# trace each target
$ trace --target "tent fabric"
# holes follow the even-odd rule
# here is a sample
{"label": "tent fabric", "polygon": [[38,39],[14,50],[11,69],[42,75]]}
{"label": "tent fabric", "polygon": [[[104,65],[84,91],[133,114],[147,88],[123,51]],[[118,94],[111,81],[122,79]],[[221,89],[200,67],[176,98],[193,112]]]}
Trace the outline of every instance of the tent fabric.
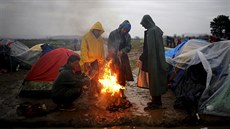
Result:
{"label": "tent fabric", "polygon": [[16,56],[30,49],[27,47],[27,46],[20,42],[16,41],[6,40],[2,40],[0,43],[2,45],[7,45],[11,50],[10,56]]}
{"label": "tent fabric", "polygon": [[[167,63],[171,64],[173,67],[169,70],[168,77],[169,86],[174,90],[178,82],[181,78],[183,75],[185,71],[185,69],[183,69],[183,66],[185,66],[187,61],[191,60],[191,57],[192,59],[194,53],[199,49],[210,44],[210,43],[204,40],[196,39],[192,39],[190,40],[186,40],[184,41],[175,48],[167,51],[165,53]],[[171,60],[177,60],[177,62],[171,62]],[[186,56],[186,58],[183,57]]]}
{"label": "tent fabric", "polygon": [[42,49],[41,48],[40,46],[43,44],[38,44],[32,47],[28,50],[16,56],[17,59],[21,61],[20,62],[24,64],[29,66],[31,68],[34,63],[40,58]]}
{"label": "tent fabric", "polygon": [[[199,106],[200,105],[199,109],[201,112],[206,111],[209,105],[207,104],[212,96],[215,97],[215,94],[217,94],[221,92],[225,89],[227,89],[224,87],[229,87],[230,85],[225,85],[228,81],[229,70],[230,58],[229,59],[230,51],[230,42],[229,40],[227,41],[217,42],[213,44],[206,47],[199,52],[198,53],[199,58],[202,63],[204,68],[207,72],[208,74],[206,83],[206,88],[202,95],[200,102]],[[227,106],[229,107],[222,107],[219,110],[224,110],[222,111],[229,109],[230,105]],[[230,112],[225,112],[225,116],[230,116]],[[218,112],[218,108],[216,110],[216,114],[221,115],[222,115],[222,113]],[[215,110],[212,110],[208,113],[206,114],[212,114]],[[229,98],[225,98],[229,100],[230,100],[230,96],[226,96]],[[221,101],[222,104],[224,104],[224,101]]]}
{"label": "tent fabric", "polygon": [[[220,90],[216,92],[208,99],[210,100],[206,103],[206,107],[203,110],[204,113],[207,114],[216,115],[225,116],[229,116],[230,112],[230,100],[229,102],[230,96],[230,74],[228,74],[228,78],[227,76],[226,80],[222,86],[217,90]],[[229,71],[230,73],[230,68]]]}
{"label": "tent fabric", "polygon": [[[189,42],[191,43],[183,47],[181,51],[173,58],[166,57],[166,61],[173,66],[181,69],[186,69],[193,64],[197,64],[199,62],[193,62],[199,60],[197,59],[193,59],[198,57],[194,56],[195,55],[196,55],[198,51],[199,51],[205,47],[209,46],[211,44],[208,42],[203,42],[203,44],[201,40],[201,42]],[[202,45],[200,44],[198,43],[202,43]]]}
{"label": "tent fabric", "polygon": [[30,50],[37,51],[42,51],[41,46],[42,45],[44,44],[42,43],[38,43],[40,44],[37,44],[31,47]]}
{"label": "tent fabric", "polygon": [[[230,96],[226,94],[227,90],[225,89],[229,89],[229,82],[228,78],[229,74],[229,70],[230,58],[229,59],[230,51],[230,40],[226,40],[228,41],[222,41],[213,43],[189,52],[179,55],[176,57],[167,61],[167,62],[176,67],[178,67],[185,70],[194,65],[201,63],[204,69],[207,73],[206,83],[205,88],[199,100],[198,109],[199,113],[212,114],[214,114],[220,116],[230,116],[229,109],[230,105],[226,105],[224,100],[219,99],[224,97],[226,100],[230,100]],[[220,105],[225,105],[217,108],[215,107],[216,103]]]}
{"label": "tent fabric", "polygon": [[[25,65],[27,67],[31,68],[34,63],[43,55],[54,49],[51,45],[47,44],[39,44],[35,45],[28,50],[16,56],[16,57],[19,61],[20,59],[21,65]],[[42,48],[43,45],[43,50]]]}
{"label": "tent fabric", "polygon": [[57,76],[59,72],[59,68],[65,64],[66,64],[67,60],[70,55],[75,55],[79,56],[78,54],[73,51],[69,49],[63,48],[59,48],[54,50],[53,50],[43,56],[33,65],[31,69],[28,73],[25,79],[27,81],[31,81],[46,82],[50,82],[54,81]]}
{"label": "tent fabric", "polygon": [[207,74],[203,67],[201,63],[200,63],[196,65],[193,65],[187,69],[182,77],[179,81],[175,89],[174,90],[176,98],[174,108],[179,108],[192,109],[192,108],[197,106],[199,102],[199,100],[205,88]]}
{"label": "tent fabric", "polygon": [[42,52],[42,56],[51,51],[54,49],[53,46],[49,45],[51,44],[43,43],[45,44],[41,45],[42,50],[41,54]]}
{"label": "tent fabric", "polygon": [[9,65],[11,60],[10,53],[10,48],[6,45],[0,45],[0,70],[5,69],[5,70],[9,70],[9,66],[11,65]]}
{"label": "tent fabric", "polygon": [[173,58],[176,56],[174,55],[178,55],[177,54],[181,48],[182,48],[185,43],[187,43],[188,40],[183,41],[181,44],[180,44],[174,48],[169,50],[165,51],[165,56],[168,57]]}
{"label": "tent fabric", "polygon": [[25,45],[24,44],[17,41],[6,40],[2,40],[1,42],[0,40],[0,48],[1,46],[0,51],[0,67],[7,70],[8,71],[15,72],[13,71],[18,71],[18,70],[20,66],[20,61],[15,57],[18,55],[24,52],[25,50],[26,52],[29,48]]}
{"label": "tent fabric", "polygon": [[50,98],[51,96],[51,91],[53,83],[54,82],[44,82],[28,81],[24,81],[20,91],[19,94],[20,97],[26,97],[41,98]]}
{"label": "tent fabric", "polygon": [[181,54],[186,53],[192,50],[200,48],[204,46],[206,46],[210,44],[211,43],[204,40],[198,39],[190,39],[192,40],[188,40],[186,43],[186,44],[183,45],[182,50],[181,48],[179,53],[176,54]]}
{"label": "tent fabric", "polygon": [[196,49],[210,44],[210,43],[204,40],[196,39],[193,39],[189,40],[185,40],[180,44],[174,48],[167,51],[165,51],[165,56],[168,58],[173,58],[179,55],[190,51]]}

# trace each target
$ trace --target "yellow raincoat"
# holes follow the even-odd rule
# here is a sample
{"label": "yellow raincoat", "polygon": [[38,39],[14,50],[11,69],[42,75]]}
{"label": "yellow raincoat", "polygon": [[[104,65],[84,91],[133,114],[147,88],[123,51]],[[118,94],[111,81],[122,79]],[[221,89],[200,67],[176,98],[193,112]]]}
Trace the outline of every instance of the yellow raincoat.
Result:
{"label": "yellow raincoat", "polygon": [[96,22],[91,28],[90,31],[85,34],[82,39],[81,46],[81,51],[80,55],[81,61],[80,59],[80,64],[82,68],[83,71],[84,69],[84,63],[91,63],[95,61],[96,60],[98,60],[99,66],[103,66],[103,65],[105,61],[104,42],[105,43],[104,39],[100,36],[99,38],[96,38],[93,33],[92,30],[96,29],[97,30],[101,30],[101,35],[104,31],[104,30],[100,22]]}

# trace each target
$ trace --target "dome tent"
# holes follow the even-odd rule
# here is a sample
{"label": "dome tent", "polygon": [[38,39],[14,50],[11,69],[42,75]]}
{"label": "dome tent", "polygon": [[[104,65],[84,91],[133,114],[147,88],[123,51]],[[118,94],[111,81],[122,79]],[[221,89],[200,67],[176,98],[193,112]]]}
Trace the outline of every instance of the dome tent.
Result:
{"label": "dome tent", "polygon": [[19,96],[24,97],[30,96],[34,97],[38,97],[49,96],[49,93],[52,87],[52,84],[53,82],[56,78],[58,76],[60,67],[67,63],[67,58],[68,60],[69,56],[74,55],[79,56],[78,54],[73,51],[69,49],[63,48],[57,48],[59,49],[55,49],[44,55],[34,64],[33,65],[31,69],[27,74],[22,85],[21,92],[20,90]]}

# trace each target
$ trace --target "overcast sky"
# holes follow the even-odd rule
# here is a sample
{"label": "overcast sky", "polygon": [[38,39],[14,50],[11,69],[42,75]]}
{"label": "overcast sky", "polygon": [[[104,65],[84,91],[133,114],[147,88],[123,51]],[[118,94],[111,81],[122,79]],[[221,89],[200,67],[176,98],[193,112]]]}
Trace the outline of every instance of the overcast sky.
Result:
{"label": "overcast sky", "polygon": [[139,24],[144,14],[148,14],[152,17],[155,23],[164,31],[164,35],[171,35],[178,34],[176,35],[187,34],[210,34],[210,22],[219,15],[223,15],[230,16],[230,0],[0,0],[0,37],[23,38],[38,38],[59,35],[82,35],[87,32],[96,21],[100,21],[105,29],[104,37],[108,36],[110,32],[118,27],[120,23],[127,19],[131,22],[132,28],[130,32],[132,37],[138,36],[143,37],[144,28]]}

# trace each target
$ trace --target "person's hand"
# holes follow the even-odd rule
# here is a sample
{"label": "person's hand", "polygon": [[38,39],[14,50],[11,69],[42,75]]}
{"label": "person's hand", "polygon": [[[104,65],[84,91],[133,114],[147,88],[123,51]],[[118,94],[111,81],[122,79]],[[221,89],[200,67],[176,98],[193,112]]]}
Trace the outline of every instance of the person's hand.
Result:
{"label": "person's hand", "polygon": [[111,49],[109,49],[109,53],[113,53],[111,54],[115,53],[115,49],[113,48]]}
{"label": "person's hand", "polygon": [[118,57],[121,57],[123,53],[123,51],[120,51],[117,53]]}
{"label": "person's hand", "polygon": [[105,58],[108,60],[110,60],[113,56],[115,52],[115,49],[109,49],[108,52],[108,56]]}
{"label": "person's hand", "polygon": [[98,71],[93,69],[90,73],[89,75],[89,79],[92,80],[93,79],[99,74]]}
{"label": "person's hand", "polygon": [[87,74],[88,74],[91,69],[91,64],[88,62],[87,61],[84,65],[86,75]]}
{"label": "person's hand", "polygon": [[137,60],[136,63],[136,67],[142,67],[142,61],[141,60]]}

